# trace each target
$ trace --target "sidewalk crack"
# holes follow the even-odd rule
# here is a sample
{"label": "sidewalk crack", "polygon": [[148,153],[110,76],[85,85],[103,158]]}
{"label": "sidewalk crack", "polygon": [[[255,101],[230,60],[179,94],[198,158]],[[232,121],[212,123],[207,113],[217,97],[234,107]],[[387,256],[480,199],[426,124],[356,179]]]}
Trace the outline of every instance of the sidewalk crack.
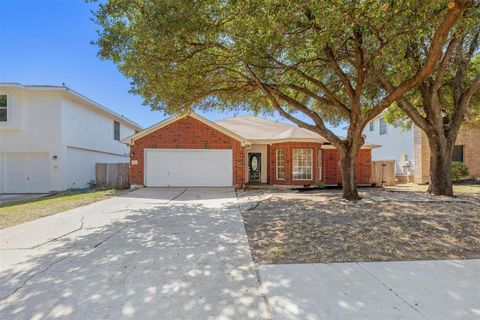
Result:
{"label": "sidewalk crack", "polygon": [[82,216],[80,221],[81,223],[79,228],[73,230],[54,238],[42,243],[38,244],[34,246],[28,247],[8,248],[4,249],[0,249],[0,251],[15,250],[27,250],[36,249],[46,244],[53,242],[62,238],[69,235],[79,231],[83,229],[84,223],[84,216]]}

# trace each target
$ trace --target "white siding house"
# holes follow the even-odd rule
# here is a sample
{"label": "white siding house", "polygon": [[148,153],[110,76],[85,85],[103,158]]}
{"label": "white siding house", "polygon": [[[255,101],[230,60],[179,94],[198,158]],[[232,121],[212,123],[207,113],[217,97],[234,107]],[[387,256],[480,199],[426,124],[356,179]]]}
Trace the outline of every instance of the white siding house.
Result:
{"label": "white siding house", "polygon": [[36,193],[63,190],[71,188],[85,188],[91,180],[95,180],[95,163],[106,162],[127,163],[129,159],[129,147],[120,141],[142,129],[139,125],[111,111],[67,87],[61,86],[26,86],[18,84],[5,83],[0,85],[0,104],[6,104],[6,112],[0,109],[0,193]]}
{"label": "white siding house", "polygon": [[372,160],[396,160],[396,176],[412,176],[414,168],[414,130],[408,130],[406,131],[389,124],[384,121],[383,115],[382,113],[370,122],[364,130],[367,140],[371,143],[381,145],[381,147],[372,150]]}

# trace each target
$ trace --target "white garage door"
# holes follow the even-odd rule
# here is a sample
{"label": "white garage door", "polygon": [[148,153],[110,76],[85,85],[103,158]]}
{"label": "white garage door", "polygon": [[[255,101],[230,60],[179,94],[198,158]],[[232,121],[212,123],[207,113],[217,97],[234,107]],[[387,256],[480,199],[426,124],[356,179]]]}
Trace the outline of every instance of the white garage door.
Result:
{"label": "white garage door", "polygon": [[3,193],[42,193],[50,191],[49,174],[49,158],[47,153],[6,153],[2,155],[2,171],[1,188]]}
{"label": "white garage door", "polygon": [[232,150],[207,150],[203,149],[199,150],[193,149],[145,149],[145,185],[154,187],[167,186],[232,186]]}

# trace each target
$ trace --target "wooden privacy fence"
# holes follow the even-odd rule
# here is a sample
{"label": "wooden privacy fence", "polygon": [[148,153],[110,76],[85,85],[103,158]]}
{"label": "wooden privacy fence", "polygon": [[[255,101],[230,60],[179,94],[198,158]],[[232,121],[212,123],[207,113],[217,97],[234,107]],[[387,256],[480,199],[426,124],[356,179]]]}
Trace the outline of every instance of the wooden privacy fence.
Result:
{"label": "wooden privacy fence", "polygon": [[129,163],[96,163],[96,184],[97,186],[113,188],[129,188]]}
{"label": "wooden privacy fence", "polygon": [[390,186],[395,185],[395,160],[382,160],[378,161],[373,161],[372,183],[374,183],[378,186],[384,186],[382,185]]}

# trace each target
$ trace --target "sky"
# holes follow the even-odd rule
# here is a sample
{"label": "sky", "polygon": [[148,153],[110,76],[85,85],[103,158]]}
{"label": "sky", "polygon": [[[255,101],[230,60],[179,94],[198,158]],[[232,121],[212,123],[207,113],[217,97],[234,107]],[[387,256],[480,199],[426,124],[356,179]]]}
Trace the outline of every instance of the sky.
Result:
{"label": "sky", "polygon": [[[97,57],[98,48],[90,43],[98,38],[96,32],[98,28],[91,19],[92,15],[91,11],[96,8],[96,3],[87,3],[82,0],[0,0],[0,82],[14,82],[22,84],[49,85],[65,85],[106,107],[136,122],[145,128],[162,120],[166,117],[161,111],[151,111],[149,107],[142,105],[142,97],[129,93],[130,81],[120,73],[112,62],[103,60]],[[211,120],[217,120],[233,116],[232,112],[210,112],[200,114]],[[273,116],[275,120],[286,121],[278,116]],[[342,131],[339,127],[335,131]]]}

